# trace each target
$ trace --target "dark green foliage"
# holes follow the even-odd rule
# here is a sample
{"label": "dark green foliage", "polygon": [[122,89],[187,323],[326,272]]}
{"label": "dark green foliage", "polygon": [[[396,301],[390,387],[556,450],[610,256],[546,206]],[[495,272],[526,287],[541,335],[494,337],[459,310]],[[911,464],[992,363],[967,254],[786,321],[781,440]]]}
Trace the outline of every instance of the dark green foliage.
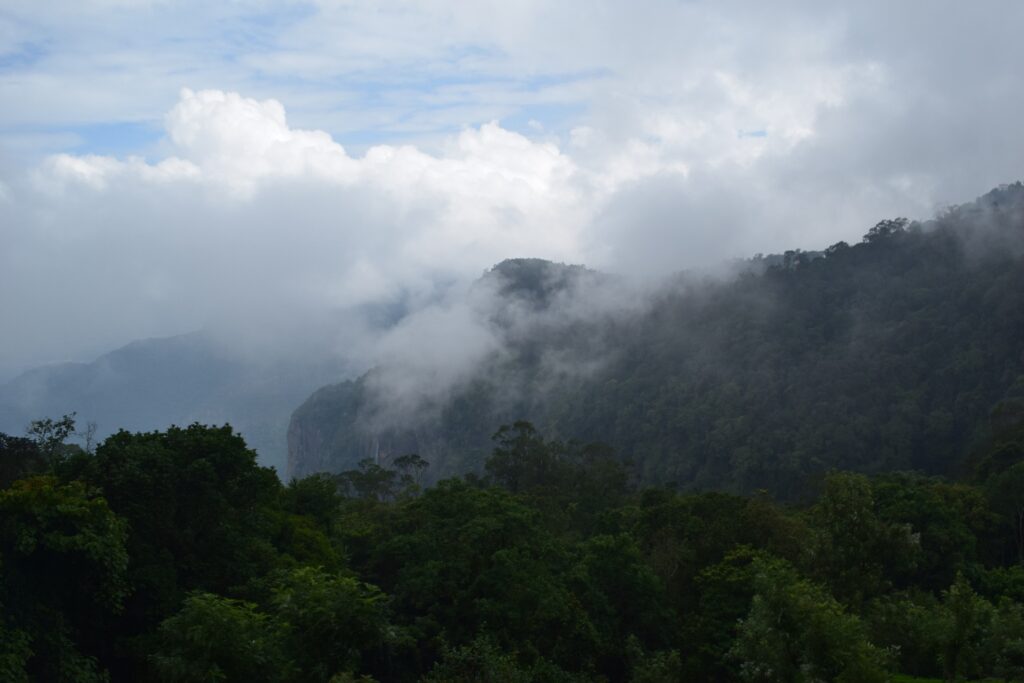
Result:
{"label": "dark green foliage", "polygon": [[735,680],[739,673],[738,663],[728,654],[737,636],[737,629],[743,618],[749,613],[755,590],[755,582],[760,560],[766,560],[772,556],[739,545],[719,562],[704,569],[693,581],[692,588],[695,598],[683,625],[686,660],[685,670],[689,673],[688,679]]}
{"label": "dark green foliage", "polygon": [[909,525],[917,548],[913,554],[916,561],[912,574],[902,571],[891,577],[898,585],[915,584],[937,592],[952,583],[957,572],[983,560],[992,539],[996,536],[999,519],[990,509],[982,492],[975,487],[910,474],[894,474],[880,477],[873,482],[874,509],[879,520],[897,527]]}
{"label": "dark green foliage", "polygon": [[283,632],[280,636],[283,646],[296,664],[298,672],[296,680],[326,683],[336,673],[373,668],[390,635],[383,593],[350,577],[329,574],[320,568],[307,566],[292,570],[280,578],[273,591],[271,609]]}
{"label": "dark green foliage", "polygon": [[666,650],[675,642],[676,630],[672,611],[666,599],[664,585],[644,558],[634,539],[625,534],[594,536],[579,546],[577,563],[571,570],[571,586],[576,597],[585,608],[597,637],[598,669],[613,679],[624,678],[628,661],[627,642],[630,638],[652,650]]}
{"label": "dark green foliage", "polygon": [[[450,479],[423,490],[414,481],[423,461],[417,455],[391,460],[399,470],[369,462],[345,480],[356,483],[345,496],[335,476],[319,475],[281,486],[229,428],[192,427],[151,434],[116,434],[91,455],[62,456],[57,470],[68,482],[51,477],[21,479],[0,492],[0,671],[7,680],[128,680],[395,681],[885,681],[894,669],[915,676],[1019,679],[1024,671],[1024,571],[1014,553],[1002,553],[1010,527],[1000,484],[1018,465],[1004,462],[981,485],[900,473],[874,478],[834,471],[823,480],[818,500],[800,508],[782,507],[768,497],[631,489],[624,465],[603,447],[547,440],[528,422],[499,428],[487,478]],[[991,462],[1005,441],[993,440],[977,462]]]}
{"label": "dark green foliage", "polygon": [[973,677],[983,674],[983,664],[980,660],[982,642],[992,617],[991,605],[977,595],[960,573],[954,584],[943,593],[942,608],[936,621],[937,641],[939,657],[947,681],[954,681],[964,674]]}
{"label": "dark green foliage", "polygon": [[941,676],[942,664],[939,654],[939,623],[941,607],[939,599],[932,593],[916,591],[889,594],[874,599],[864,613],[873,642],[880,643],[896,648],[897,666],[900,671],[917,676]]}
{"label": "dark green foliage", "polygon": [[392,466],[400,472],[400,482],[404,490],[411,493],[417,491],[421,487],[423,478],[424,471],[429,467],[430,463],[417,454],[413,453],[397,457],[392,461]]}
{"label": "dark green foliage", "polygon": [[683,667],[679,652],[675,650],[652,652],[644,652],[635,638],[631,638],[627,643],[627,648],[631,654],[632,664],[631,683],[668,683],[683,680]]}
{"label": "dark green foliage", "polygon": [[0,624],[0,678],[11,683],[29,683],[28,666],[33,654],[30,635],[24,631],[11,626]]}
{"label": "dark green foliage", "polygon": [[515,645],[526,658],[545,657],[557,662],[580,662],[579,652],[589,652],[594,635],[581,607],[564,581],[570,557],[544,527],[540,516],[507,493],[496,489],[479,489],[453,479],[425,492],[422,497],[401,504],[371,560],[370,577],[392,597],[394,607],[419,640],[435,638],[442,634],[453,647],[467,643],[484,630],[501,646]]}
{"label": "dark green foliage", "polygon": [[993,508],[1002,518],[1002,525],[1006,530],[1006,534],[1018,563],[1024,565],[1024,462],[1019,462],[992,476],[986,483],[986,493]]}
{"label": "dark green foliage", "polygon": [[90,481],[101,488],[114,511],[129,523],[129,550],[133,559],[131,577],[138,596],[131,603],[132,614],[146,625],[169,614],[188,590],[223,592],[272,567],[274,550],[269,541],[272,522],[267,509],[281,487],[273,471],[256,466],[255,455],[229,427],[211,428],[194,425],[186,428],[172,427],[165,432],[142,434],[120,432],[110,437],[97,450]]}
{"label": "dark green foliage", "polygon": [[514,656],[502,652],[488,636],[480,636],[466,645],[456,648],[445,648],[441,660],[424,680],[431,683],[533,683],[534,680],[530,673],[520,668]]}
{"label": "dark green foliage", "polygon": [[991,639],[986,643],[983,658],[990,665],[992,674],[1009,681],[1024,680],[1024,604],[1004,597],[999,603],[991,625]]}
{"label": "dark green foliage", "polygon": [[111,616],[119,611],[128,589],[126,578],[125,524],[112,513],[105,500],[78,481],[65,485],[48,476],[19,480],[0,494],[0,637],[0,670],[10,675],[10,680],[98,681],[106,679],[94,655],[104,647],[102,629],[109,625]]}
{"label": "dark green foliage", "polygon": [[628,470],[605,445],[545,440],[530,422],[518,421],[512,425],[504,425],[493,436],[496,445],[485,465],[488,480],[515,494],[520,494],[552,516],[561,518],[565,526],[591,532],[608,523],[605,513],[622,503],[631,489]]}
{"label": "dark green foliage", "polygon": [[199,593],[188,598],[181,611],[160,624],[158,650],[150,657],[161,680],[177,683],[204,683],[214,681],[265,681],[269,683],[291,680],[290,663],[285,652],[283,634],[278,624],[257,610],[255,605],[206,593]]}
{"label": "dark green foliage", "polygon": [[279,559],[274,539],[286,540],[285,519],[277,510],[281,486],[273,471],[256,465],[255,455],[228,426],[216,428],[193,425],[186,428],[172,427],[166,431],[135,435],[122,431],[108,438],[82,466],[83,478],[101,490],[114,512],[128,523],[127,549],[131,558],[128,575],[131,588],[118,629],[118,641],[113,645],[118,676],[137,677],[145,670],[132,639],[155,628],[160,621],[177,611],[188,592],[199,591],[228,595],[276,566]]}
{"label": "dark green foliage", "polygon": [[343,499],[338,490],[338,485],[334,477],[324,474],[317,474],[299,480],[293,479],[283,491],[283,505],[288,511],[311,518],[324,528],[330,528],[337,518]]}
{"label": "dark green foliage", "polygon": [[859,607],[866,600],[891,588],[895,580],[912,572],[916,566],[920,549],[920,539],[909,524],[896,524],[884,521],[877,514],[870,480],[862,475],[832,472],[827,478],[823,495],[811,512],[812,524],[816,530],[810,562],[820,580],[828,584],[833,595],[845,603]]}
{"label": "dark green foliage", "polygon": [[545,486],[556,490],[568,477],[563,464],[538,434],[533,426],[529,422],[520,421],[510,426],[506,425],[500,428],[493,438],[498,444],[493,453],[486,463],[485,469],[495,482],[515,494]]}
{"label": "dark green foliage", "polygon": [[346,492],[361,498],[382,502],[392,499],[398,491],[399,481],[399,475],[396,471],[382,467],[369,459],[365,459],[358,462],[357,469],[347,471],[338,475],[338,483]]}
{"label": "dark green foliage", "polygon": [[317,567],[307,566],[278,574],[272,580],[271,596],[263,610],[256,604],[200,592],[187,598],[181,611],[160,623],[153,651],[149,658],[161,680],[175,681],[244,680],[304,682],[337,680],[354,671],[384,666],[385,645],[396,636],[388,622],[382,593],[350,577],[331,574]]}
{"label": "dark green foliage", "polygon": [[815,681],[835,681],[843,683],[883,683],[888,680],[888,656],[868,640],[866,630],[858,618],[850,614],[823,589],[803,579],[791,568],[777,561],[758,561],[755,591],[749,614],[739,625],[737,638],[730,654],[738,663],[740,680],[753,682],[808,683]]}
{"label": "dark green foliage", "polygon": [[47,460],[39,450],[38,445],[32,439],[10,436],[0,432],[0,488],[6,488],[16,480],[39,474],[45,473],[48,465]]}

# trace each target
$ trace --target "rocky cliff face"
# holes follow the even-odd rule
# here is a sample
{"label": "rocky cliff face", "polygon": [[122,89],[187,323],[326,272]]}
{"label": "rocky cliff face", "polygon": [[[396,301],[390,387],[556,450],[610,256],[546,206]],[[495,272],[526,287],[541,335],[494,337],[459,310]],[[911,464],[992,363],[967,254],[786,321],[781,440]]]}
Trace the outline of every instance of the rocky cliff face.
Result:
{"label": "rocky cliff face", "polygon": [[355,398],[355,390],[352,382],[345,382],[321,388],[312,394],[292,415],[287,433],[288,456],[286,470],[287,479],[300,478],[313,473],[327,471],[338,471],[352,467],[361,459],[372,455],[367,444],[343,456],[338,453],[337,442],[339,438],[337,431],[340,425],[350,423],[353,417],[351,403]]}

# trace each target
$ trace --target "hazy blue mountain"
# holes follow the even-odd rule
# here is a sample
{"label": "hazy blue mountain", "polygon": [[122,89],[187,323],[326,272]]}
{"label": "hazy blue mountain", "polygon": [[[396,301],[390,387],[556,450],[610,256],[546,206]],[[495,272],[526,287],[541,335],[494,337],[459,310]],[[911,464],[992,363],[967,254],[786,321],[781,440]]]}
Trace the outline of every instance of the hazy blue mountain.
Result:
{"label": "hazy blue mountain", "polygon": [[87,363],[63,363],[31,369],[0,386],[0,431],[16,435],[23,433],[30,420],[76,412],[79,429],[94,421],[100,438],[122,428],[131,431],[161,430],[172,424],[184,425],[194,422],[233,425],[257,452],[262,463],[283,471],[286,449],[286,431],[291,410],[327,378],[345,377],[342,363],[337,360],[311,360],[305,356],[265,362],[236,353],[206,334],[194,333],[185,335],[136,341]]}

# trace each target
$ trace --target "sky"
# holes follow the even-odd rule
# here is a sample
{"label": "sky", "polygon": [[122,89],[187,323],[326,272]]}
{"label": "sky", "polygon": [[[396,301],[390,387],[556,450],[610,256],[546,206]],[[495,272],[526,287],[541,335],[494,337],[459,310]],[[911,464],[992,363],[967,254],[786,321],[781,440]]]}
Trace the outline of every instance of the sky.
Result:
{"label": "sky", "polygon": [[295,330],[318,315],[377,303],[431,301],[440,288],[464,285],[504,258],[534,256],[645,278],[791,248],[820,249],[839,240],[856,241],[877,221],[898,216],[921,218],[1024,176],[1024,137],[1021,133],[1024,4],[1013,1],[801,2],[642,0],[623,1],[311,2],[123,0],[4,0],[0,16],[0,379],[38,363],[87,359],[133,340],[223,325],[248,338],[274,329]]}

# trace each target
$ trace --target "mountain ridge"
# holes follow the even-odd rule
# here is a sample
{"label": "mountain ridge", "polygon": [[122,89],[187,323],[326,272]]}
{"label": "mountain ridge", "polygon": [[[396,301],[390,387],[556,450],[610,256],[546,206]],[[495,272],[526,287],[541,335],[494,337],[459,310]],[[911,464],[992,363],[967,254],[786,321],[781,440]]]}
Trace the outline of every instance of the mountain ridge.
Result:
{"label": "mountain ridge", "polygon": [[74,413],[80,428],[91,422],[97,424],[96,438],[103,438],[117,429],[144,431],[163,429],[172,424],[184,425],[196,422],[211,424],[232,423],[258,453],[262,463],[283,471],[286,452],[286,430],[290,412],[324,377],[344,375],[340,362],[329,360],[310,365],[304,359],[286,361],[283,366],[246,360],[205,333],[195,332],[182,335],[136,340],[88,362],[66,362],[29,369],[0,385],[0,432],[22,433],[32,419]]}
{"label": "mountain ridge", "polygon": [[[645,306],[622,309],[610,316],[546,316],[530,323],[502,337],[503,346],[431,409],[427,421],[381,424],[374,414],[402,397],[374,385],[375,372],[318,394],[294,413],[289,431],[289,473],[349,470],[363,457],[382,457],[372,444],[392,443],[388,457],[414,451],[431,461],[433,478],[478,470],[490,446],[489,436],[500,424],[527,418],[554,438],[604,441],[632,461],[643,482],[676,482],[682,486],[747,491],[765,488],[786,496],[834,466],[869,472],[906,468],[940,474],[956,468],[987,430],[987,415],[999,402],[1024,390],[1024,262],[1024,187],[1015,182],[922,223],[898,219],[879,222],[855,245],[838,243],[821,252],[792,252],[750,261],[733,279],[711,281],[682,277],[647,300]],[[564,359],[568,369],[559,375],[555,357]],[[499,289],[496,308],[509,304]],[[530,282],[506,291],[530,291]]]}

